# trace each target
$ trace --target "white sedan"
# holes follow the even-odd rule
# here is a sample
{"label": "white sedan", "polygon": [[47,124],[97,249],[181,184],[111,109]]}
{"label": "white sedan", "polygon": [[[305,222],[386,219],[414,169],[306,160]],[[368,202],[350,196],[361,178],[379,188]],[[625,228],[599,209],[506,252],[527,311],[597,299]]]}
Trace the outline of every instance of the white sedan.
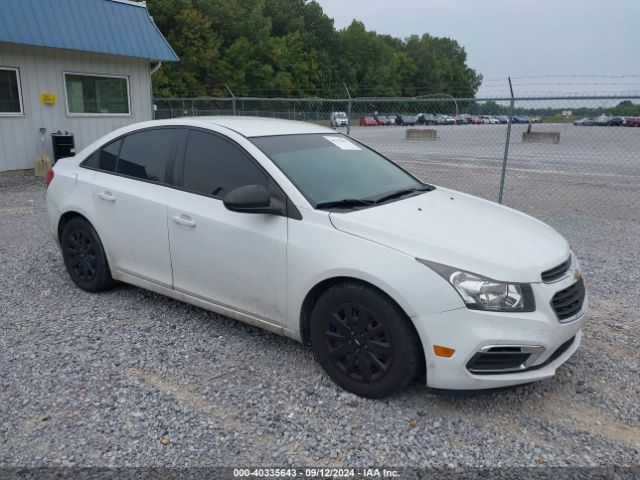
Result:
{"label": "white sedan", "polygon": [[47,203],[51,232],[60,246],[68,273],[77,286],[92,293],[112,288],[119,281],[148,289],[310,344],[324,370],[339,386],[364,397],[381,397],[395,392],[419,376],[433,389],[482,389],[521,384],[550,377],[579,347],[587,302],[578,263],[566,240],[548,225],[517,211],[463,193],[423,183],[392,162],[353,139],[319,125],[263,118],[214,117],[146,122],[122,128],[89,145],[75,157],[60,160],[47,175]]}
{"label": "white sedan", "polygon": [[490,116],[484,116],[482,119],[482,123],[485,124],[500,124],[500,120],[498,118]]}

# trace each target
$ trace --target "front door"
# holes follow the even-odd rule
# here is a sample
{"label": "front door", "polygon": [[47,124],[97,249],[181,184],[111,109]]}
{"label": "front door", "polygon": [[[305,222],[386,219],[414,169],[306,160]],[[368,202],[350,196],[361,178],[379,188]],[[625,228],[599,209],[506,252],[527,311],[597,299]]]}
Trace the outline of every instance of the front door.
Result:
{"label": "front door", "polygon": [[286,274],[287,218],[275,215],[238,213],[226,210],[221,199],[229,191],[241,185],[258,184],[268,187],[271,180],[243,148],[221,135],[191,129],[184,150],[181,171],[177,173],[179,190],[172,190],[168,212],[168,223],[174,286],[175,290],[251,316],[275,326],[282,325],[285,317]]}

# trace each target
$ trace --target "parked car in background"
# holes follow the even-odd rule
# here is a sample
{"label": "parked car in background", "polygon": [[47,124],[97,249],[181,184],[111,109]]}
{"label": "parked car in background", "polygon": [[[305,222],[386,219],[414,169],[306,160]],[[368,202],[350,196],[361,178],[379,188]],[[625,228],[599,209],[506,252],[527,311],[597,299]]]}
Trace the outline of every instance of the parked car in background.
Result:
{"label": "parked car in background", "polygon": [[610,117],[604,114],[597,117],[594,120],[596,125],[599,126],[607,126],[610,119]]}
{"label": "parked car in background", "polygon": [[495,117],[499,122],[501,124],[508,124],[509,122],[509,117],[506,115],[499,115]]}
{"label": "parked car in background", "polygon": [[379,123],[374,117],[370,116],[362,116],[359,121],[359,125],[362,126],[377,126],[380,124]]}
{"label": "parked car in background", "polygon": [[500,121],[496,118],[492,116],[486,115],[482,117],[482,123],[485,124],[500,124]]}
{"label": "parked car in background", "polygon": [[614,117],[610,117],[607,123],[607,126],[620,126],[624,125],[625,117],[619,116],[612,116]]}
{"label": "parked car in background", "polygon": [[538,116],[533,116],[535,117],[531,117],[532,124],[533,123],[542,123],[542,118]]}
{"label": "parked car in background", "polygon": [[481,118],[478,116],[472,116],[469,123],[476,125],[482,124],[482,118]]}
{"label": "parked car in background", "polygon": [[390,122],[389,125],[399,125],[398,120],[398,115],[396,114],[388,114],[387,117],[388,117]]}
{"label": "parked car in background", "polygon": [[629,127],[640,127],[640,117],[627,117],[624,121],[623,125]]}
{"label": "parked car in background", "polygon": [[455,119],[452,117],[447,115],[439,114],[435,114],[436,122],[439,125],[451,125],[455,124]]}
{"label": "parked car in background", "polygon": [[[588,301],[580,265],[566,238],[539,220],[496,203],[423,182],[358,141],[316,124],[268,118],[219,116],[150,121],[123,127],[90,144],[75,157],[59,160],[46,176],[46,200],[50,233],[60,249],[67,273],[78,288],[91,292],[109,291],[119,280],[309,344],[318,362],[334,382],[354,394],[374,398],[391,395],[419,378],[433,389],[489,389],[533,382],[552,377],[580,346]],[[260,337],[250,342],[259,348]],[[290,366],[279,363],[283,373]]]}
{"label": "parked car in background", "polygon": [[379,114],[375,115],[374,114],[374,118],[378,123],[380,125],[389,125],[392,123],[389,117],[385,115]]}
{"label": "parked car in background", "polygon": [[348,118],[345,112],[332,112],[330,119],[332,128],[333,127],[340,127],[345,126],[345,128],[348,124]]}
{"label": "parked car in background", "polygon": [[517,115],[512,118],[512,123],[521,124],[526,124],[530,123],[529,117],[527,116]]}
{"label": "parked car in background", "polygon": [[417,124],[422,125],[436,125],[437,121],[436,117],[432,114],[426,113],[419,113],[416,118],[417,118]]}
{"label": "parked car in background", "polygon": [[596,125],[595,119],[591,118],[583,118],[573,122],[573,125],[578,126],[592,126]]}
{"label": "parked car in background", "polygon": [[407,114],[399,114],[396,118],[395,122],[397,125],[410,126],[416,125],[417,121],[417,119],[415,115]]}

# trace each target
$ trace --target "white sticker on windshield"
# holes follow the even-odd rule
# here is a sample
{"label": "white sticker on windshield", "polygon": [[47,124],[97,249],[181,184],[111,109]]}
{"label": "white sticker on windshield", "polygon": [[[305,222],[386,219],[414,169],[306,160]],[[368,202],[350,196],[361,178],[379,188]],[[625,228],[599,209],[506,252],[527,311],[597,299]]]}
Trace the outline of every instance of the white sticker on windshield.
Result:
{"label": "white sticker on windshield", "polygon": [[347,139],[347,138],[336,136],[325,136],[323,137],[332,143],[342,150],[361,150],[361,148]]}

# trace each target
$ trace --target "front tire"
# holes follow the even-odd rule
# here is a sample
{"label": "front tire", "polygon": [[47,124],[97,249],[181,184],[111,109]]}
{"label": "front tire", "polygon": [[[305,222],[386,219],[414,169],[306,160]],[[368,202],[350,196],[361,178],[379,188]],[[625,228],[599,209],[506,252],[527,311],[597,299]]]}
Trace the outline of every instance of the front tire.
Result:
{"label": "front tire", "polygon": [[89,222],[82,218],[77,217],[68,221],[64,227],[61,236],[61,244],[64,263],[73,282],[80,288],[89,292],[99,292],[108,290],[114,287],[116,282],[112,278],[104,250],[97,234]]}
{"label": "front tire", "polygon": [[401,309],[381,292],[370,286],[354,282],[345,282],[330,287],[317,301],[311,314],[310,337],[318,361],[329,376],[344,389],[362,397],[375,398],[385,397],[404,388],[416,377],[423,367],[424,357],[419,339],[410,321]]}

